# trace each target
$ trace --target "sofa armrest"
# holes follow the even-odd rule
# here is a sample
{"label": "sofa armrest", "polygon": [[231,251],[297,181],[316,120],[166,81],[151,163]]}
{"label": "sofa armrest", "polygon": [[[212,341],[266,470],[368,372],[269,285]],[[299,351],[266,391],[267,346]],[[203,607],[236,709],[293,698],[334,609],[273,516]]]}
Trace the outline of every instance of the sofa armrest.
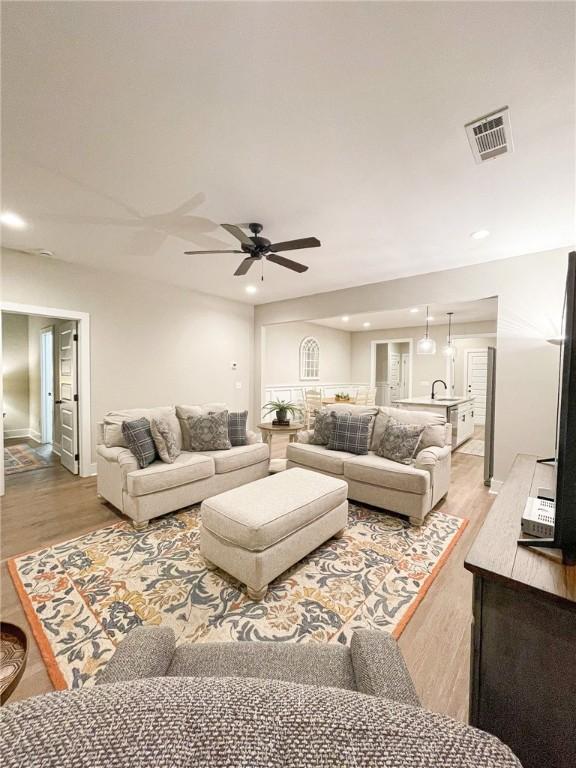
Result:
{"label": "sofa armrest", "polygon": [[104,445],[97,445],[97,454],[108,461],[113,461],[119,463],[124,475],[128,473],[139,469],[138,463],[135,457],[129,449],[121,447],[108,447]]}
{"label": "sofa armrest", "polygon": [[314,433],[314,429],[309,429],[307,430],[300,430],[296,435],[296,442],[303,443],[310,443],[310,439]]}
{"label": "sofa armrest", "polygon": [[246,431],[247,438],[246,445],[255,444],[262,442],[262,437],[261,433],[248,430]]}
{"label": "sofa armrest", "polygon": [[421,706],[403,657],[395,640],[385,632],[370,630],[359,630],[353,632],[350,649],[352,662],[357,689],[361,693],[380,697],[415,706]]}
{"label": "sofa armrest", "polygon": [[151,627],[141,626],[130,631],[120,643],[111,658],[97,676],[96,683],[98,685],[130,680],[165,676],[172,660],[175,648],[175,635],[173,629],[168,627]]}
{"label": "sofa armrest", "polygon": [[420,469],[426,469],[431,470],[440,461],[447,459],[451,454],[451,446],[446,446],[441,448],[436,446],[430,446],[423,449],[417,454],[414,466]]}

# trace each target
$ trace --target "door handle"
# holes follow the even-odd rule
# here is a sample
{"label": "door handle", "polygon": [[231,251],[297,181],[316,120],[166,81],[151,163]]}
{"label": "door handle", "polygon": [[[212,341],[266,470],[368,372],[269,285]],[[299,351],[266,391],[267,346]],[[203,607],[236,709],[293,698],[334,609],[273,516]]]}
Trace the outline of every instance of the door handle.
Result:
{"label": "door handle", "polygon": [[61,404],[65,401],[61,400],[57,400],[56,399],[55,404]]}

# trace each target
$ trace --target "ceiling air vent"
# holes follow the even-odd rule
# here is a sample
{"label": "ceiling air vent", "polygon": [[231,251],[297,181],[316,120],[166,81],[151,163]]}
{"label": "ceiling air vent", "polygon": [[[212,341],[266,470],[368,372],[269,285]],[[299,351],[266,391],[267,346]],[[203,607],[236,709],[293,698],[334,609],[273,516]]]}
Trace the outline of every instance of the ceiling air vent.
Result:
{"label": "ceiling air vent", "polygon": [[465,127],[474,158],[477,164],[506,153],[513,151],[509,111],[507,106],[465,125]]}

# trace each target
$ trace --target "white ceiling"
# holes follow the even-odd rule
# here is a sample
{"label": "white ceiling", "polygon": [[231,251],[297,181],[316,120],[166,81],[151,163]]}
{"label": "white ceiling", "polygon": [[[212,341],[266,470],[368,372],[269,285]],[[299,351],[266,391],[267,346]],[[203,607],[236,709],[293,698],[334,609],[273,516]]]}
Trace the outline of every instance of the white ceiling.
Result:
{"label": "white ceiling", "polygon": [[[347,331],[367,331],[424,326],[426,318],[426,306],[420,306],[397,310],[388,310],[352,315],[344,315],[326,319],[313,321],[313,323]],[[448,321],[447,312],[454,312],[452,322],[456,328],[464,323],[474,323],[492,321],[496,322],[497,318],[498,302],[497,297],[475,301],[445,304],[435,304],[429,305],[429,314],[432,319],[431,325],[446,325]],[[368,328],[363,325],[366,321],[371,324]],[[348,317],[347,322],[343,321],[341,317]],[[418,312],[411,312],[415,308]]]}
{"label": "white ceiling", "polygon": [[[391,3],[9,2],[3,4],[3,208],[16,211],[31,223],[22,233],[3,228],[4,245],[21,249],[48,248],[60,259],[141,275],[242,300],[264,302],[564,246],[574,241],[574,5],[569,3]],[[258,282],[258,273],[235,279],[232,274],[241,257],[230,255],[185,257],[184,249],[235,247],[234,239],[214,223],[260,221],[273,241],[317,235],[323,247],[290,254],[311,266],[302,276],[270,264],[255,297],[246,296],[245,285]],[[466,122],[509,104],[516,152],[479,166],[474,163],[463,127]],[[486,228],[493,234],[487,240],[473,241],[469,233]]]}

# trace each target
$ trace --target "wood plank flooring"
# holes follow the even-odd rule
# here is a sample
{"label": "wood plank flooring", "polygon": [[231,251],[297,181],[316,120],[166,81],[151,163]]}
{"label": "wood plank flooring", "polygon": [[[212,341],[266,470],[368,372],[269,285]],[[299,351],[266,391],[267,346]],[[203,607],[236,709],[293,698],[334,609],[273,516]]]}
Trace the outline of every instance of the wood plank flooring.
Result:
{"label": "wood plank flooring", "polygon": [[[424,707],[467,721],[470,633],[472,597],[472,577],[463,567],[464,557],[494,498],[483,484],[483,460],[475,455],[453,454],[452,484],[447,498],[440,507],[449,514],[469,518],[470,523],[401,636],[399,642]],[[11,701],[49,691],[52,687],[6,567],[6,560],[18,554],[79,536],[90,530],[123,519],[114,509],[96,499],[96,478],[76,479],[60,466],[6,477],[6,496],[2,499],[1,530],[2,543],[1,582],[2,618],[24,626],[31,639],[29,662],[24,676]],[[272,452],[274,459],[284,456],[286,442],[275,437]]]}

